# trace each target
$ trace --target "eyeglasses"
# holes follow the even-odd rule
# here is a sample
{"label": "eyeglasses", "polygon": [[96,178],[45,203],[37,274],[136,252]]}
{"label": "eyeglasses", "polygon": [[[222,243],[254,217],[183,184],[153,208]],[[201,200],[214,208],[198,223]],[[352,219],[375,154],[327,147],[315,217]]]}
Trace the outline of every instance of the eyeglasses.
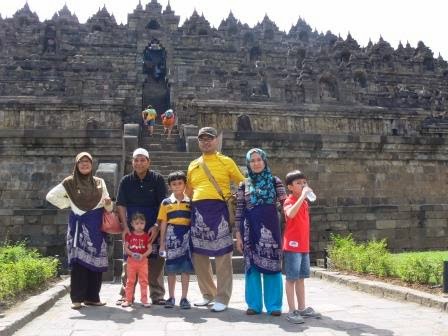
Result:
{"label": "eyeglasses", "polygon": [[211,141],[215,140],[215,138],[204,137],[202,138],[198,138],[198,141],[201,142],[213,142]]}

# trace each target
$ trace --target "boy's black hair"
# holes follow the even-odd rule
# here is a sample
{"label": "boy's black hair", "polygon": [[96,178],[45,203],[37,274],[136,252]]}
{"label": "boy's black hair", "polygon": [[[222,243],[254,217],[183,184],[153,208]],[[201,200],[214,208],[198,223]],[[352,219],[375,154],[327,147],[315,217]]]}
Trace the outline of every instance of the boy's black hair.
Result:
{"label": "boy's black hair", "polygon": [[172,181],[179,180],[183,180],[185,184],[187,180],[185,173],[182,171],[174,171],[176,172],[171,172],[168,176],[167,183],[168,181],[168,186]]}
{"label": "boy's black hair", "polygon": [[286,175],[285,180],[286,185],[292,185],[292,184],[295,180],[302,179],[306,179],[306,177],[303,173],[298,170],[295,170],[290,172]]}
{"label": "boy's black hair", "polygon": [[146,219],[144,214],[139,212],[137,212],[132,215],[131,221],[138,220],[138,219],[143,220],[146,224]]}

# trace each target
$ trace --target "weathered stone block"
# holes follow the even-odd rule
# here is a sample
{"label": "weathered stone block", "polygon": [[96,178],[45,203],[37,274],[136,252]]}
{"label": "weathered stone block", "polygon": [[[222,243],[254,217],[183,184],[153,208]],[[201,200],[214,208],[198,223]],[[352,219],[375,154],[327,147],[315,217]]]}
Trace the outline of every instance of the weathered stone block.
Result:
{"label": "weathered stone block", "polygon": [[14,225],[24,225],[25,223],[25,216],[15,216],[11,218],[11,224]]}
{"label": "weathered stone block", "polygon": [[378,220],[377,222],[376,220],[376,225],[377,229],[381,230],[384,229],[392,229],[397,227],[397,223],[396,220]]}
{"label": "weathered stone block", "polygon": [[197,136],[187,136],[186,141],[186,148],[187,152],[198,152],[199,150],[198,141]]}
{"label": "weathered stone block", "polygon": [[123,149],[125,153],[132,153],[135,149],[139,147],[138,142],[138,138],[137,136],[125,135],[123,137]]}
{"label": "weathered stone block", "polygon": [[53,225],[44,225],[43,224],[42,229],[43,234],[48,235],[53,235],[57,233],[57,226]]}
{"label": "weathered stone block", "polygon": [[140,131],[140,125],[138,124],[124,124],[124,136],[137,136],[138,138]]}
{"label": "weathered stone block", "polygon": [[97,170],[95,174],[99,177],[104,179],[109,193],[111,196],[113,198],[117,191],[118,187],[118,165],[115,163],[100,163]]}
{"label": "weathered stone block", "polygon": [[446,235],[447,231],[447,229],[446,228],[438,227],[429,227],[427,228],[426,229],[426,237],[443,237]]}

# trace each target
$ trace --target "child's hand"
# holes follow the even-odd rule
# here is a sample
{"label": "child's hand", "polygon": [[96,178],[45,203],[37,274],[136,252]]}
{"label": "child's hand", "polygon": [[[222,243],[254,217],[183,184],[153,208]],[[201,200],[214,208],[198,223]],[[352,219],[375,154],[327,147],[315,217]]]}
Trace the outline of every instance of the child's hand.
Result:
{"label": "child's hand", "polygon": [[136,260],[140,260],[142,259],[142,255],[139,253],[132,253],[132,258],[134,258]]}
{"label": "child's hand", "polygon": [[302,189],[302,191],[301,196],[305,198],[307,193],[310,191],[312,192],[312,189],[307,185],[305,185]]}

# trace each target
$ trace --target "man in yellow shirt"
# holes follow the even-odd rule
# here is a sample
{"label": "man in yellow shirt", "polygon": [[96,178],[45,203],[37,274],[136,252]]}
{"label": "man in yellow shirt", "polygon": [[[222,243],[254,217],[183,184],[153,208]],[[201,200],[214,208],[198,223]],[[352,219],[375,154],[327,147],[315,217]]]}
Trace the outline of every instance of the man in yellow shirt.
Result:
{"label": "man in yellow shirt", "polygon": [[[231,197],[230,183],[239,184],[244,178],[234,161],[230,158],[217,152],[218,142],[216,129],[212,127],[202,127],[198,133],[199,147],[202,153],[201,157],[191,162],[188,168],[187,177],[187,189],[192,197],[192,213],[191,236],[193,248],[193,262],[197,277],[199,287],[203,296],[203,301],[195,304],[197,306],[206,306],[213,303],[212,311],[219,312],[226,310],[232,291],[232,279],[233,275],[232,260],[233,243],[231,229],[229,223],[229,214],[226,202],[211,181],[204,169],[208,169],[215,180],[225,199]],[[218,289],[213,280],[213,275],[210,261],[210,257],[215,257]]]}

